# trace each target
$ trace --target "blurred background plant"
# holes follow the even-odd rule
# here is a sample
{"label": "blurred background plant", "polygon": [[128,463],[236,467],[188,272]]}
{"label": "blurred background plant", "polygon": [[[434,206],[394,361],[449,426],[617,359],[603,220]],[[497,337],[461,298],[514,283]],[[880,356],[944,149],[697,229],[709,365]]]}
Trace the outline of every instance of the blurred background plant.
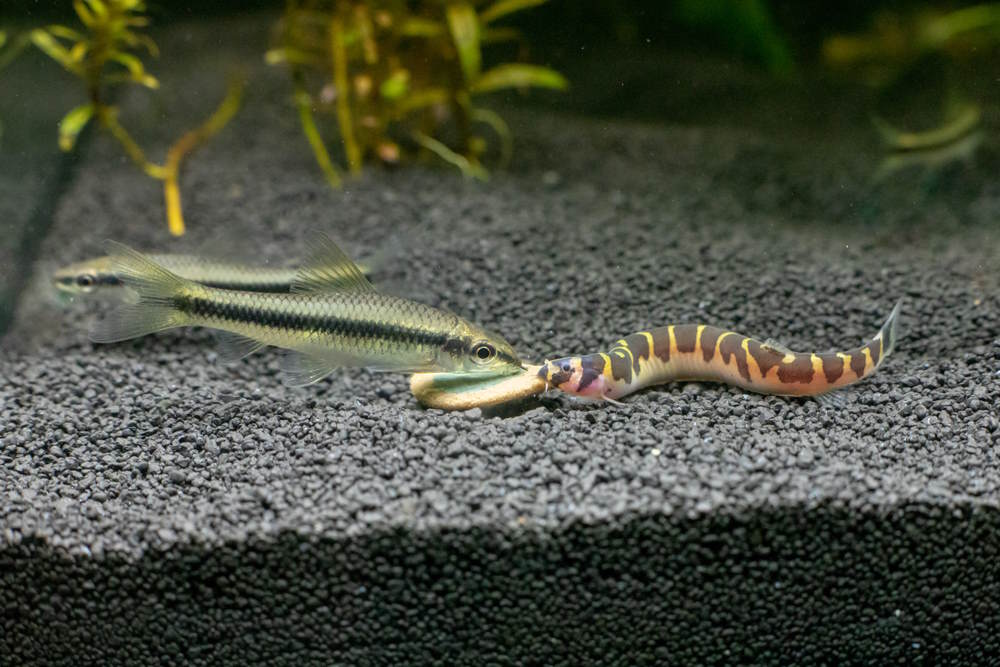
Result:
{"label": "blurred background plant", "polygon": [[510,129],[499,115],[474,103],[476,96],[507,88],[539,87],[560,90],[567,88],[566,78],[550,68],[518,62],[502,64],[483,70],[483,47],[496,44],[513,43],[523,55],[527,47],[523,34],[513,28],[496,25],[504,18],[547,0],[497,0],[491,3],[435,0],[408,3],[401,0],[289,0],[274,30],[274,47],[266,53],[267,63],[288,66],[302,129],[330,186],[340,186],[341,174],[328,150],[315,115],[334,116],[348,171],[358,174],[364,162],[374,158],[390,165],[421,154],[433,154],[460,169],[467,176],[485,180],[488,173],[483,161],[489,147],[484,130],[490,130],[499,141],[499,165],[505,165],[511,157]]}
{"label": "blurred background plant", "polygon": [[[954,9],[941,9],[921,4],[904,13],[882,10],[873,14],[868,31],[854,34],[840,34],[827,37],[822,46],[823,61],[834,71],[856,76],[897,107],[900,100],[911,96],[918,78],[926,80],[930,74],[939,73],[940,83],[931,102],[921,99],[922,115],[931,117],[930,126],[916,131],[899,129],[896,125],[907,121],[900,119],[893,123],[886,119],[881,110],[873,110],[872,120],[886,148],[898,152],[926,152],[936,162],[948,162],[946,157],[953,154],[965,160],[978,145],[982,136],[979,130],[982,118],[982,107],[958,86],[955,71],[962,63],[994,58],[1000,43],[1000,3],[985,3]],[[906,163],[898,156],[892,156],[885,164]]]}
{"label": "blurred background plant", "polygon": [[675,0],[675,14],[677,21],[694,29],[715,34],[732,51],[760,63],[772,74],[783,77],[791,75],[795,70],[795,62],[783,33],[775,23],[766,0]]}
{"label": "blurred background plant", "polygon": [[1000,3],[985,3],[948,11],[928,6],[919,6],[904,14],[891,11],[880,10],[873,16],[870,29],[864,33],[832,36],[824,41],[822,49],[824,61],[831,67],[857,72],[872,86],[886,86],[926,56],[932,54],[945,54],[951,61],[988,56],[990,47],[1000,44]]}
{"label": "blurred background plant", "polygon": [[70,110],[59,123],[59,146],[64,151],[72,151],[81,132],[92,120],[118,141],[130,159],[151,177],[163,181],[168,228],[173,235],[182,235],[185,230],[178,180],[181,163],[186,156],[223,127],[238,109],[243,87],[242,80],[235,76],[223,102],[205,123],[184,135],[168,150],[165,162],[161,165],[150,161],[143,150],[119,120],[119,108],[109,102],[114,87],[129,84],[155,90],[159,85],[157,79],[147,71],[142,59],[143,55],[156,57],[159,51],[153,40],[141,31],[150,24],[143,0],[73,0],[72,7],[81,25],[79,29],[57,24],[34,29],[17,36],[9,48],[0,53],[0,66],[6,64],[30,43],[80,79],[85,87],[87,102]]}

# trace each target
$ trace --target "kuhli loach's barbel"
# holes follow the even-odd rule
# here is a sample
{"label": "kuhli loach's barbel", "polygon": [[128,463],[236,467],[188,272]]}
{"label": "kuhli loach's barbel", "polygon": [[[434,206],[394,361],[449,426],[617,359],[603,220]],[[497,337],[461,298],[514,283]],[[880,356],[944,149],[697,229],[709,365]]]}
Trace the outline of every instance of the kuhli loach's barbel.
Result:
{"label": "kuhli loach's barbel", "polygon": [[318,233],[314,239],[314,253],[298,272],[288,294],[220,289],[182,278],[121,243],[107,242],[114,274],[138,295],[138,303],[121,306],[91,331],[91,340],[105,344],[182,326],[200,326],[226,331],[221,354],[225,360],[238,359],[268,345],[292,350],[284,365],[288,384],[303,385],[318,381],[336,368],[349,366],[396,372],[456,372],[506,375],[523,371],[521,361],[506,340],[450,313],[413,301],[377,292],[361,271],[328,237]]}
{"label": "kuhli loach's barbel", "polygon": [[811,396],[825,401],[837,396],[829,392],[851,385],[871,375],[892,351],[896,340],[900,305],[898,302],[879,332],[864,345],[844,352],[810,353],[793,352],[773,340],[762,342],[738,333],[703,324],[677,324],[635,333],[620,340],[607,352],[547,361],[538,372],[538,376],[550,386],[572,395],[612,402],[649,386],[681,380],[701,380],[722,382],[759,393],[789,396]]}

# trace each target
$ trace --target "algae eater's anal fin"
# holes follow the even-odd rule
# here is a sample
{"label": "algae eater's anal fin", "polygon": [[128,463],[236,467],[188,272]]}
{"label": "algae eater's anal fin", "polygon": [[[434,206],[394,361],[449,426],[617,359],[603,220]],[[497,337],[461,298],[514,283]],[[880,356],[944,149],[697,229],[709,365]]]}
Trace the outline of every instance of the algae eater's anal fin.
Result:
{"label": "algae eater's anal fin", "polygon": [[299,270],[291,286],[292,293],[310,293],[338,291],[375,292],[375,288],[354,261],[349,258],[334,241],[321,232],[312,232],[310,236],[310,253]]}
{"label": "algae eater's anal fin", "polygon": [[138,299],[136,303],[119,307],[92,328],[89,336],[91,341],[99,343],[113,343],[185,325],[184,316],[174,306],[174,297],[190,283],[147,258],[142,254],[125,245],[109,240],[105,244],[110,257],[113,271],[123,284],[136,292]]}

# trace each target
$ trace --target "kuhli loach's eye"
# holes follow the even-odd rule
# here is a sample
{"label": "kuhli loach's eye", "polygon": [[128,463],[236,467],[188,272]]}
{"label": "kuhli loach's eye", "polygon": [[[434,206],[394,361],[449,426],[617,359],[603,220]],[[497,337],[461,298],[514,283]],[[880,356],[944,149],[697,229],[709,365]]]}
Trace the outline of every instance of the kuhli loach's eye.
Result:
{"label": "kuhli loach's eye", "polygon": [[562,371],[566,372],[570,372],[571,370],[571,365],[568,361],[562,363],[561,366]]}
{"label": "kuhli loach's eye", "polygon": [[482,363],[490,361],[496,357],[496,350],[494,346],[488,343],[478,343],[473,347],[472,352],[473,357],[477,362]]}

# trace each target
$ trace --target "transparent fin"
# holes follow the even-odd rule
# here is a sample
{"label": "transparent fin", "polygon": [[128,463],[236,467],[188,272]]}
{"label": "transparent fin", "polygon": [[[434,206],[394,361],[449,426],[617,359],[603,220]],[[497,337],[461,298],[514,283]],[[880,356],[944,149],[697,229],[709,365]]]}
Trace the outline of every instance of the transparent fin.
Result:
{"label": "transparent fin", "polygon": [[884,358],[891,354],[894,349],[898,331],[898,321],[902,300],[898,300],[889,316],[877,335],[882,335],[884,350],[882,356]]}
{"label": "transparent fin", "polygon": [[281,372],[284,385],[292,387],[303,387],[316,383],[331,373],[338,367],[342,365],[331,360],[295,352],[290,352],[283,357],[281,364]]}
{"label": "transparent fin", "polygon": [[187,281],[152,261],[144,255],[125,245],[112,241],[104,243],[110,256],[112,270],[125,286],[138,294],[139,302],[170,300]]}
{"label": "transparent fin", "polygon": [[385,359],[375,359],[361,358],[330,350],[319,350],[313,353],[307,352],[291,351],[282,358],[281,369],[285,384],[292,386],[303,386],[317,382],[337,368],[345,367],[362,368],[375,372],[413,373],[424,372],[442,372],[443,369],[430,360],[420,362]]}
{"label": "transparent fin", "polygon": [[348,291],[371,292],[375,290],[362,271],[331,239],[324,234],[316,232],[311,236],[312,251],[299,270],[291,287],[291,292],[304,293],[339,291]]}
{"label": "transparent fin", "polygon": [[109,241],[105,244],[111,257],[112,269],[125,285],[137,294],[137,303],[120,306],[90,331],[90,338],[93,342],[110,343],[130,339],[184,325],[184,316],[172,307],[174,295],[185,285],[186,281],[151,261],[140,253],[120,243]]}
{"label": "transparent fin", "polygon": [[139,337],[177,327],[183,324],[176,311],[167,306],[155,304],[123,305],[111,312],[101,321],[94,325],[89,334],[90,340],[96,343],[113,343]]}
{"label": "transparent fin", "polygon": [[235,363],[265,347],[264,343],[242,335],[225,331],[219,331],[218,336],[219,344],[217,352],[222,363],[227,364]]}
{"label": "transparent fin", "polygon": [[789,348],[778,341],[769,337],[762,345],[762,347],[783,355],[794,354]]}
{"label": "transparent fin", "polygon": [[817,395],[813,397],[822,407],[833,409],[840,409],[845,407],[847,402],[845,393],[841,391],[833,391]]}

